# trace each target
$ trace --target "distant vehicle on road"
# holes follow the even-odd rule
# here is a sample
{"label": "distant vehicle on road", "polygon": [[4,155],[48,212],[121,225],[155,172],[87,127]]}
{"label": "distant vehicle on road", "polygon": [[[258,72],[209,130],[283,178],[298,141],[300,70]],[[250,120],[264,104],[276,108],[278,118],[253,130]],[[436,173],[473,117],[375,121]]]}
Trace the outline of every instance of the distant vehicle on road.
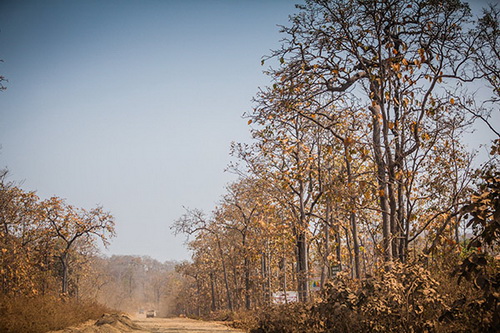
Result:
{"label": "distant vehicle on road", "polygon": [[146,318],[153,318],[157,315],[156,314],[155,310],[148,310],[146,313]]}

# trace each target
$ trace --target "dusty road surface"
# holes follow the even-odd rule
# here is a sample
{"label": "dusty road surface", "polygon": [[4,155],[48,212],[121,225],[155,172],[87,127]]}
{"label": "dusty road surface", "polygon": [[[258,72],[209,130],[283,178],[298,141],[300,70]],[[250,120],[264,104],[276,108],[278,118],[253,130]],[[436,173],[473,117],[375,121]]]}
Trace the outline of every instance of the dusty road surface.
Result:
{"label": "dusty road surface", "polygon": [[154,318],[132,317],[133,321],[144,329],[154,333],[216,333],[231,332],[235,333],[237,332],[242,333],[243,331],[234,329],[215,322],[207,322],[194,320],[186,318]]}
{"label": "dusty road surface", "polygon": [[69,327],[63,330],[48,332],[51,333],[178,333],[221,333],[225,332],[234,333],[243,333],[244,331],[233,329],[216,322],[208,322],[200,321],[184,318],[145,318],[145,316],[131,316],[119,314],[106,314],[96,321],[91,320],[77,326]]}

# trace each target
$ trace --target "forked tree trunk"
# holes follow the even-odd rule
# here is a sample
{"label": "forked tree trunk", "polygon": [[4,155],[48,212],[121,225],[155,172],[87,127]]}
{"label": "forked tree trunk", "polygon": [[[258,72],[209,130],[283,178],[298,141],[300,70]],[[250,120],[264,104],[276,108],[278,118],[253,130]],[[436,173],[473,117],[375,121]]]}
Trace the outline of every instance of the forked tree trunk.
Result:
{"label": "forked tree trunk", "polygon": [[[369,107],[372,114],[373,135],[372,140],[373,140],[374,156],[377,172],[378,190],[379,202],[382,218],[383,247],[384,255],[384,262],[391,262],[393,257],[392,252],[392,242],[390,226],[388,201],[387,200],[387,182],[384,158],[382,153],[380,132],[381,130],[379,121],[381,114],[380,105],[375,101],[376,105]],[[375,96],[379,96],[380,94],[378,88],[371,88]],[[378,97],[381,101],[382,98]]]}

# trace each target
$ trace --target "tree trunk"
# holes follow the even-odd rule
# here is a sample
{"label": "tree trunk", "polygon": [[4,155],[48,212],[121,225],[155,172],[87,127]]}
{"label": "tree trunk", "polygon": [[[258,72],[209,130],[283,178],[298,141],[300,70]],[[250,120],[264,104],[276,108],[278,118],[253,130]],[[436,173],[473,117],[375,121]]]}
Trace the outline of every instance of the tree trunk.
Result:
{"label": "tree trunk", "polygon": [[354,276],[358,279],[359,279],[361,275],[360,270],[360,256],[358,235],[356,219],[356,214],[352,211],[350,215],[352,234],[353,241],[354,259]]}
{"label": "tree trunk", "polygon": [[244,260],[245,274],[245,306],[246,310],[250,310],[251,306],[251,293],[250,268],[250,263],[247,257],[246,256]]}
{"label": "tree trunk", "polygon": [[245,292],[245,306],[246,310],[250,310],[251,306],[251,295],[250,266],[250,262],[248,258],[248,251],[246,251],[246,232],[244,232],[243,235],[242,246],[243,244],[243,249],[245,249],[244,258],[244,270]]}
{"label": "tree trunk", "polygon": [[395,198],[395,194],[393,184],[394,178],[392,174],[392,169],[389,178],[389,182],[387,187],[388,191],[389,210],[390,232],[391,242],[392,256],[397,258],[399,256],[398,251],[397,240],[397,227],[396,222],[397,206]]}
{"label": "tree trunk", "polygon": [[340,270],[342,270],[342,265],[341,246],[341,241],[340,228],[337,223],[335,230],[335,234],[336,252],[336,256],[338,264]]}
{"label": "tree trunk", "polygon": [[403,193],[404,189],[402,180],[398,180],[398,204],[399,208],[398,213],[398,221],[399,231],[398,235],[400,260],[403,262],[407,262],[407,251],[408,229],[406,228],[405,213],[406,209],[404,202],[404,197]]}
{"label": "tree trunk", "polygon": [[196,301],[197,309],[197,314],[199,318],[201,315],[201,290],[200,283],[198,275],[195,275],[195,277],[197,288],[197,303]]}
{"label": "tree trunk", "polygon": [[214,273],[212,272],[210,272],[211,291],[211,311],[216,311],[216,303],[215,288]]}
{"label": "tree trunk", "polygon": [[350,239],[349,228],[345,227],[344,230],[345,232],[346,244],[348,252],[349,260],[349,267],[351,271],[351,277],[354,277],[353,259],[352,251]]}
{"label": "tree trunk", "polygon": [[242,293],[241,289],[239,285],[238,277],[240,276],[237,269],[237,265],[234,261],[235,258],[231,258],[232,266],[232,270],[233,282],[234,286],[233,287],[233,291],[234,291],[232,295],[233,299],[233,307],[236,309],[240,309],[240,304],[242,304]]}
{"label": "tree trunk", "polygon": [[300,302],[305,302],[309,299],[308,280],[308,265],[307,242],[306,231],[301,231],[298,236],[297,241],[297,275],[298,293],[298,297]]}
{"label": "tree trunk", "polygon": [[[375,101],[376,105],[370,107],[373,117],[372,121],[373,129],[373,138],[374,157],[377,170],[377,174],[379,203],[382,216],[383,249],[384,253],[384,261],[388,262],[392,261],[393,256],[392,253],[392,242],[389,215],[389,209],[387,199],[387,183],[385,165],[381,148],[380,125],[379,120],[381,117],[380,105]],[[372,91],[376,96],[380,95],[378,89],[372,89]],[[378,97],[381,101],[382,98]]]}
{"label": "tree trunk", "polygon": [[[359,279],[360,277],[360,267],[359,248],[359,244],[357,226],[356,216],[355,212],[356,206],[355,197],[351,195],[350,202],[350,206],[351,212],[349,217],[350,219],[351,229],[353,241],[354,261],[354,276]],[[348,144],[344,141],[344,159],[346,164],[346,168],[348,179],[348,189],[355,185],[353,183],[353,178],[351,168],[351,158],[349,154],[349,149]]]}
{"label": "tree trunk", "polygon": [[217,242],[221,259],[221,261],[223,269],[223,273],[226,291],[227,297],[227,305],[229,310],[233,312],[233,303],[230,290],[229,285],[227,274],[226,266],[221,246],[220,241],[217,237]]}
{"label": "tree trunk", "polygon": [[326,210],[326,219],[327,223],[324,224],[324,246],[323,263],[321,269],[321,279],[320,284],[322,290],[329,277],[330,267],[329,263],[330,245],[330,229],[329,225],[330,219],[330,205],[331,204],[327,203]]}
{"label": "tree trunk", "polygon": [[68,278],[69,280],[68,273],[69,269],[68,264],[69,260],[68,255],[67,253],[63,253],[60,258],[61,263],[62,267],[62,278],[61,293],[63,294],[67,294],[69,285],[69,283]]}
{"label": "tree trunk", "polygon": [[269,269],[270,262],[268,252],[268,247],[266,242],[266,250],[262,252],[261,263],[261,270],[262,278],[264,282],[263,284],[264,302],[265,305],[270,305],[271,301],[271,294],[270,296],[271,288],[271,280],[270,267]]}

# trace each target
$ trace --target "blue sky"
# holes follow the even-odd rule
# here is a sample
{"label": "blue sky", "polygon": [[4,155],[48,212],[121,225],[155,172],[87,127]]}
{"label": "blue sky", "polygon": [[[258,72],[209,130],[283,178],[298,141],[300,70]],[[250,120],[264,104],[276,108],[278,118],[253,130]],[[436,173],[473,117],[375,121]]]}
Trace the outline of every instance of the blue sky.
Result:
{"label": "blue sky", "polygon": [[149,255],[160,260],[190,258],[181,236],[173,237],[169,225],[184,212],[182,206],[196,207],[210,211],[224,191],[224,185],[234,177],[223,172],[230,159],[229,150],[231,141],[249,141],[248,125],[241,115],[252,107],[251,100],[258,88],[268,83],[259,59],[280,44],[277,24],[286,24],[296,1],[247,1],[229,0],[207,1],[78,1],[71,0],[20,1],[0,1],[0,60],[0,73],[8,79],[7,90],[0,94],[0,166],[9,168],[11,180],[22,181],[23,189],[36,191],[43,198],[54,195],[66,198],[68,203],[87,208],[100,204],[115,215],[118,234],[107,253]]}
{"label": "blue sky", "polygon": [[[224,185],[235,177],[223,172],[230,160],[229,149],[231,141],[248,141],[250,137],[248,125],[241,115],[252,108],[251,100],[259,88],[269,83],[260,63],[261,57],[278,47],[280,38],[278,24],[287,25],[289,15],[295,11],[295,0],[186,0],[182,1],[166,0],[80,0],[0,0],[0,60],[0,73],[8,79],[7,90],[0,93],[0,166],[9,168],[11,180],[21,181],[23,189],[36,191],[42,199],[55,195],[78,207],[91,208],[99,203],[116,217],[118,235],[106,253],[148,255],[163,261],[189,259],[189,253],[183,245],[185,237],[172,235],[169,226],[184,212],[182,206],[201,208],[209,213],[224,192]],[[490,134],[483,126],[470,140],[476,143],[489,141],[480,136]]]}

